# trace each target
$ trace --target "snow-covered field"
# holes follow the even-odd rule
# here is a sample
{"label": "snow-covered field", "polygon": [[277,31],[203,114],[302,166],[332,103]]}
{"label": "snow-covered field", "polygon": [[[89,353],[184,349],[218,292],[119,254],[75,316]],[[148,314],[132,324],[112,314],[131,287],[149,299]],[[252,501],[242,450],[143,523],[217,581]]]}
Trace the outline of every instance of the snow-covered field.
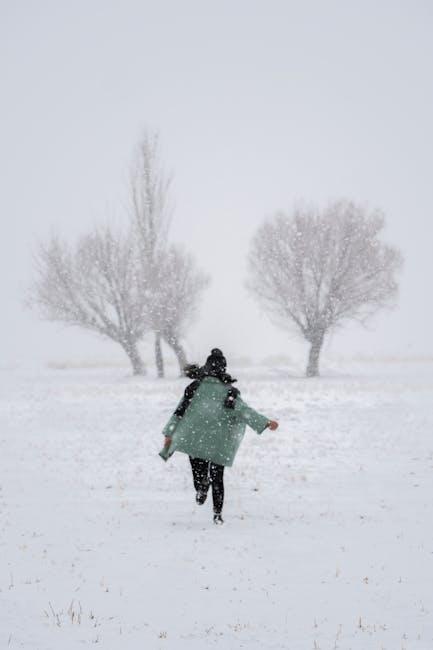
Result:
{"label": "snow-covered field", "polygon": [[98,646],[111,650],[262,649],[307,650],[433,650],[433,363],[427,363],[342,365],[316,381],[297,377],[282,368],[228,368],[238,377],[243,396],[253,407],[281,421],[280,430],[258,436],[249,430],[234,467],[226,472],[225,526],[213,526],[209,501],[201,509],[195,505],[187,457],[177,455],[166,464],[158,457],[161,428],[179,398],[185,380],[132,379],[125,368],[0,371],[0,560],[0,649],[59,650]]}

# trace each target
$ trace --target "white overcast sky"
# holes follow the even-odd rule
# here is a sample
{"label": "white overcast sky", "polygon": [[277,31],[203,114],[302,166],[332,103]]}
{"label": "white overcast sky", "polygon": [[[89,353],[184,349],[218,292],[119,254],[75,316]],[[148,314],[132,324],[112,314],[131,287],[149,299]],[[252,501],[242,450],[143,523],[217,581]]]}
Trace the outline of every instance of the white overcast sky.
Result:
{"label": "white overcast sky", "polygon": [[1,0],[0,30],[1,116],[0,170],[1,186],[1,357],[3,361],[103,358],[121,354],[113,344],[103,344],[93,335],[42,322],[22,306],[25,290],[32,280],[31,249],[53,231],[72,239],[92,225],[114,214],[121,218],[127,172],[132,151],[145,126],[160,129],[165,162],[174,173],[175,212],[171,237],[194,251],[198,263],[214,278],[198,319],[186,341],[191,356],[200,359],[210,347],[220,346],[230,355],[259,358],[279,352],[292,356],[305,353],[303,343],[272,326],[245,291],[245,261],[250,239],[263,218],[304,198],[320,205],[340,195],[383,209],[387,218],[386,239],[402,248],[406,261],[401,281],[400,308],[377,318],[367,331],[355,325],[334,336],[327,348],[328,354],[433,355],[432,277],[433,273],[433,3],[426,0],[257,1],[147,0]]}

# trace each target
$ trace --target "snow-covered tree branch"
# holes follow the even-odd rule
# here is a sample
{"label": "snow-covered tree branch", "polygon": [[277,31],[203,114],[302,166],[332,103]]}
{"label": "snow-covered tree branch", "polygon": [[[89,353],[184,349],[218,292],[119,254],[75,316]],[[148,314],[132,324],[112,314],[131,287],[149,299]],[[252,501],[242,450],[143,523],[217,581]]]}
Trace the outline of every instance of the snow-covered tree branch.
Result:
{"label": "snow-covered tree branch", "polygon": [[142,263],[152,267],[157,261],[162,250],[166,248],[168,232],[171,219],[172,207],[170,197],[171,177],[165,170],[161,161],[159,138],[158,134],[146,131],[137,146],[130,171],[129,188],[130,210],[132,225],[136,232]]}
{"label": "snow-covered tree branch", "polygon": [[345,199],[330,204],[323,212],[304,207],[295,210],[292,215],[279,214],[262,225],[253,240],[249,258],[249,289],[278,325],[293,327],[311,344],[306,374],[311,377],[318,374],[320,352],[327,333],[351,319],[363,322],[381,308],[390,307],[394,304],[398,288],[396,274],[402,263],[402,256],[398,250],[380,241],[379,237],[384,225],[383,215],[378,211],[369,212]]}
{"label": "snow-covered tree branch", "polygon": [[159,377],[164,374],[161,340],[165,340],[177,356],[182,372],[186,362],[182,339],[195,312],[203,291],[209,281],[206,275],[197,269],[191,256],[168,243],[168,234],[171,212],[169,190],[171,181],[160,161],[158,135],[146,133],[138,146],[131,171],[129,192],[130,206],[126,233],[114,233],[110,227],[100,228],[81,238],[73,248],[56,238],[39,248],[36,263],[36,281],[32,288],[29,302],[46,318],[89,329],[120,344],[130,359],[135,374],[144,374],[144,364],[139,354],[138,343],[147,331],[155,334],[155,356]]}
{"label": "snow-covered tree branch", "polygon": [[181,373],[187,362],[186,356],[181,341],[187,330],[187,326],[192,322],[197,312],[199,302],[203,292],[210,282],[209,277],[197,268],[192,256],[184,251],[180,247],[172,246],[164,254],[158,266],[158,274],[157,290],[154,295],[155,300],[152,311],[152,321],[155,331],[170,345],[177,356]]}
{"label": "snow-covered tree branch", "polygon": [[181,374],[186,363],[186,358],[181,339],[185,333],[185,324],[191,320],[203,290],[208,283],[207,277],[195,267],[192,257],[178,248],[170,246],[168,237],[172,208],[170,196],[171,177],[165,170],[161,160],[159,138],[157,134],[146,132],[137,147],[130,175],[130,198],[132,227],[135,234],[142,278],[145,278],[146,304],[146,317],[155,336],[155,359],[159,377],[164,376],[164,364],[161,343],[162,338],[172,348],[179,361]]}
{"label": "snow-covered tree branch", "polygon": [[31,291],[30,305],[35,307],[43,317],[90,330],[121,345],[130,360],[135,374],[144,374],[145,370],[137,345],[145,332],[148,324],[144,317],[146,292],[139,270],[138,259],[131,234],[113,233],[109,226],[95,230],[80,239],[73,249],[55,237],[46,245],[41,245],[36,257],[36,279]]}

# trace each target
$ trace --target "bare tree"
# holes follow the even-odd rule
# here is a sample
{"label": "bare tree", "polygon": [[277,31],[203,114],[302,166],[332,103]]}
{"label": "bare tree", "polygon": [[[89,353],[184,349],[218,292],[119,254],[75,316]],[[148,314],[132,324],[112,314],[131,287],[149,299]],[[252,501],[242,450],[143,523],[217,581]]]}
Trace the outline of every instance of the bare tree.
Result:
{"label": "bare tree", "polygon": [[54,237],[46,246],[42,245],[36,257],[36,280],[32,288],[29,303],[45,318],[90,330],[121,345],[131,362],[134,374],[145,374],[144,364],[140,356],[137,344],[145,332],[147,324],[143,317],[146,292],[138,264],[132,235],[115,234],[107,226],[81,238],[74,249]]}
{"label": "bare tree", "polygon": [[198,304],[204,290],[209,284],[208,276],[196,268],[193,258],[178,247],[172,246],[165,253],[159,264],[158,291],[154,305],[153,316],[153,324],[162,337],[173,349],[178,359],[181,375],[187,361],[181,341],[187,327],[196,315]]}
{"label": "bare tree", "polygon": [[363,323],[379,309],[393,306],[398,290],[396,274],[402,263],[402,256],[398,250],[381,242],[379,237],[384,225],[384,215],[378,211],[369,212],[346,199],[331,204],[321,213],[306,207],[298,208],[290,217],[280,213],[262,225],[253,240],[249,258],[249,288],[277,325],[293,327],[311,344],[306,372],[307,376],[317,376],[319,372],[319,357],[326,334],[351,319]]}
{"label": "bare tree", "polygon": [[160,162],[158,136],[146,133],[139,145],[130,176],[130,228],[128,234],[118,233],[114,234],[110,228],[99,229],[80,239],[73,250],[54,237],[47,246],[40,246],[36,265],[37,277],[29,304],[38,308],[43,317],[92,330],[119,343],[123,348],[131,361],[135,374],[144,374],[145,370],[138,348],[138,342],[148,330],[155,333],[155,354],[158,376],[165,375],[161,343],[162,338],[174,350],[182,370],[187,362],[181,341],[186,325],[192,318],[200,296],[208,281],[207,277],[196,268],[191,257],[168,243],[168,231],[171,213],[169,198],[170,179]]}
{"label": "bare tree", "polygon": [[145,283],[143,288],[146,295],[146,316],[155,335],[155,359],[158,376],[162,377],[164,373],[164,364],[161,343],[161,332],[157,315],[159,300],[159,285],[161,273],[159,266],[164,258],[167,248],[167,238],[171,215],[170,192],[171,178],[166,172],[161,162],[160,152],[159,137],[157,133],[145,132],[142,139],[137,147],[134,160],[130,174],[130,191],[131,213],[133,228],[135,234],[141,269],[141,275]]}
{"label": "bare tree", "polygon": [[131,172],[130,181],[131,210],[133,229],[135,234],[146,298],[144,302],[145,317],[155,335],[155,360],[159,377],[164,377],[164,362],[161,343],[162,339],[172,348],[177,357],[182,372],[186,362],[186,356],[181,341],[186,325],[193,316],[201,294],[208,282],[207,277],[196,269],[192,258],[178,248],[170,247],[168,241],[168,233],[172,210],[170,196],[171,176],[167,174],[161,161],[159,139],[158,135],[146,132],[138,146]]}

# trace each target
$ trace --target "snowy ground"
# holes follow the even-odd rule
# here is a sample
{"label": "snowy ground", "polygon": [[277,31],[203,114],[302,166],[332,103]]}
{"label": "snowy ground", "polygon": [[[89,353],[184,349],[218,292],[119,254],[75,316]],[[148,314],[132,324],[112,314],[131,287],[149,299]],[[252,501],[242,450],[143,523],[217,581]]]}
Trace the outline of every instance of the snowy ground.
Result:
{"label": "snowy ground", "polygon": [[210,504],[196,508],[187,459],[179,454],[166,464],[157,456],[161,443],[160,429],[180,396],[184,380],[130,379],[125,369],[16,371],[0,371],[0,649],[55,650],[99,646],[110,650],[261,649],[308,650],[433,650],[433,363],[342,366],[317,381],[291,376],[284,369],[244,368],[238,374],[244,399],[282,424],[277,432],[248,433],[234,467],[226,472],[225,526],[212,525]]}

